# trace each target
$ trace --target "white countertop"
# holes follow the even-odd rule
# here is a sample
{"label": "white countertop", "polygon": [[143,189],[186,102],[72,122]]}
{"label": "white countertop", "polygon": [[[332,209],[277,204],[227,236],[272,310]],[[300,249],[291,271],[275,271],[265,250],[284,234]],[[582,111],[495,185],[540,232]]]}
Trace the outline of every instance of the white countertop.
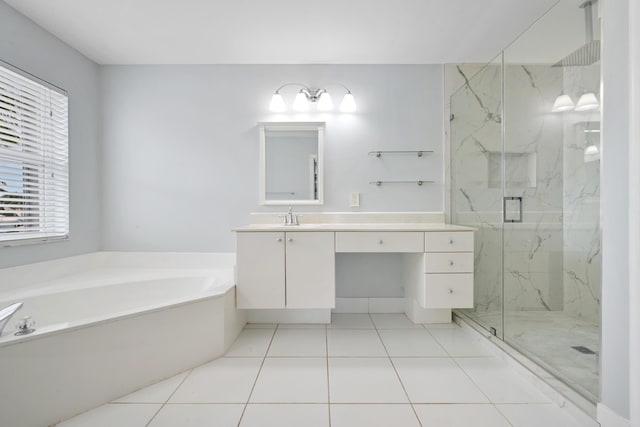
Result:
{"label": "white countertop", "polygon": [[388,231],[409,232],[413,231],[420,232],[438,232],[473,231],[477,229],[471,227],[440,223],[346,223],[342,224],[338,223],[324,223],[320,224],[304,224],[293,226],[278,224],[253,224],[232,229],[236,232],[285,231],[293,232],[298,231]]}

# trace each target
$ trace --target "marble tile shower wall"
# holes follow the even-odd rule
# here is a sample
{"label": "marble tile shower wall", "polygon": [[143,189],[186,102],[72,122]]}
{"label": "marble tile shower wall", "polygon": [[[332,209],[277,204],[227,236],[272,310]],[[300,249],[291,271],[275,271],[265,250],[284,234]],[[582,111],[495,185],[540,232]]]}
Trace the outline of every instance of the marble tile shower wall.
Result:
{"label": "marble tile shower wall", "polygon": [[[582,71],[543,66],[506,64],[504,71],[505,85],[506,196],[523,196],[523,223],[507,224],[504,229],[504,311],[538,310],[563,311],[576,317],[591,318],[599,313],[599,228],[597,220],[599,171],[598,162],[584,163],[584,142],[576,140],[590,124],[584,125],[584,113],[567,115],[549,113],[553,100],[561,91],[580,91],[592,80],[570,74]],[[475,64],[450,65],[446,67],[446,90],[452,95],[448,113],[453,113],[449,128],[450,152],[450,203],[453,222],[479,226],[476,238],[476,312],[502,311],[502,264],[503,242],[501,224],[502,196],[501,168],[502,144],[502,68],[498,62],[485,67]],[[572,87],[566,82],[575,82],[581,87]]]}
{"label": "marble tile shower wall", "polygon": [[562,220],[563,198],[563,149],[562,116],[550,112],[554,100],[562,90],[563,80],[562,69],[536,65],[515,65],[507,64],[504,69],[505,84],[504,109],[505,154],[507,166],[505,172],[505,196],[522,197],[523,223],[505,223],[504,248],[505,283],[504,287],[505,311],[538,310],[558,311],[563,309],[563,237]]}
{"label": "marble tile shower wall", "polygon": [[475,64],[448,65],[445,73],[450,92],[463,85],[450,99],[451,104],[450,111],[450,201],[453,223],[466,224],[478,227],[475,238],[475,280],[474,293],[475,309],[482,313],[501,311],[502,303],[502,237],[500,212],[502,204],[502,191],[500,182],[495,182],[496,174],[495,165],[490,163],[491,153],[500,153],[502,148],[501,133],[501,91],[502,77],[500,65],[490,65],[485,68]]}
{"label": "marble tile shower wall", "polygon": [[[601,266],[600,193],[600,135],[599,131],[600,127],[600,109],[587,112],[564,114],[564,195],[563,218],[564,240],[564,311],[569,314],[595,324],[600,324]],[[565,93],[570,94],[575,101],[585,91],[598,93],[600,82],[600,63],[587,67],[564,68],[564,83]],[[598,149],[598,154],[588,155],[584,152],[592,145]]]}

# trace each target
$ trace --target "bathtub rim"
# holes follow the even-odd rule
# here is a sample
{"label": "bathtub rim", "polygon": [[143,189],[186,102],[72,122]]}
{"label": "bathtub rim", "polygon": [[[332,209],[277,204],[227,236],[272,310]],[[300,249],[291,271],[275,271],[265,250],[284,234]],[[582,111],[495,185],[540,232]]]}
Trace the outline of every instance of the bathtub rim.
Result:
{"label": "bathtub rim", "polygon": [[6,333],[0,339],[0,350],[5,347],[16,345],[37,339],[48,337],[111,322],[138,317],[151,313],[172,309],[178,307],[211,299],[222,298],[235,289],[235,285],[231,278],[223,284],[211,291],[212,293],[194,298],[186,296],[172,303],[156,304],[148,306],[116,312],[111,315],[104,315],[85,318],[60,326],[61,324],[48,325],[41,328],[36,323],[35,327],[36,331],[31,334],[19,336],[15,336],[13,332]]}
{"label": "bathtub rim", "polygon": [[208,270],[229,269],[235,271],[235,252],[159,252],[137,251],[95,251],[23,264],[0,267],[0,294],[5,295],[40,287],[44,282],[54,281],[102,268],[121,268],[134,270],[145,269],[152,269],[160,271]]}
{"label": "bathtub rim", "polygon": [[[234,281],[234,270],[229,267],[217,267],[206,269],[162,269],[142,268],[106,269],[92,269],[79,273],[75,272],[64,277],[29,285],[19,289],[19,291],[0,291],[0,302],[19,300],[45,295],[99,288],[130,283],[135,283],[153,281],[188,279],[220,279],[221,283],[217,286],[224,287]],[[101,277],[91,277],[97,272],[101,274],[108,273]],[[78,285],[78,275],[83,280],[82,285]],[[80,275],[90,273],[89,277],[84,277]],[[132,273],[138,273],[132,277],[127,275]]]}

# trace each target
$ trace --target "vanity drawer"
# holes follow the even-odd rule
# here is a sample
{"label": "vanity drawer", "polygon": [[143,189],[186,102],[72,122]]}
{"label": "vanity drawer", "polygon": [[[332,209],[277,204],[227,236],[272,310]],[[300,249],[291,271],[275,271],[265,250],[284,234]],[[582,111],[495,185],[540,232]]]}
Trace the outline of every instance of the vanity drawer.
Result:
{"label": "vanity drawer", "polygon": [[421,301],[425,308],[473,308],[473,274],[464,273],[462,274],[425,274],[425,300]]}
{"label": "vanity drawer", "polygon": [[425,252],[473,252],[474,248],[474,237],[473,232],[463,231],[465,232],[425,232]]}
{"label": "vanity drawer", "polygon": [[424,273],[473,273],[473,263],[474,261],[473,252],[452,253],[424,253]]}
{"label": "vanity drawer", "polygon": [[400,253],[407,252],[424,252],[424,232],[336,232],[336,252],[396,252]]}

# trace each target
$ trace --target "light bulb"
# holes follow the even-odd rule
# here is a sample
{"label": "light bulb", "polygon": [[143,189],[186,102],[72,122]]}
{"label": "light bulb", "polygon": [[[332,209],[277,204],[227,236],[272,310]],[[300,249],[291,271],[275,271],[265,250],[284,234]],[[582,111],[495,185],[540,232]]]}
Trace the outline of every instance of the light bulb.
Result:
{"label": "light bulb", "polygon": [[305,112],[309,110],[309,103],[308,103],[306,95],[301,91],[296,96],[293,105],[293,109],[296,111],[301,112]]}
{"label": "light bulb", "polygon": [[589,145],[585,150],[585,154],[591,154],[591,155],[600,153],[599,152],[599,150],[597,146],[595,145]]}
{"label": "light bulb", "polygon": [[269,107],[269,110],[273,112],[278,112],[276,113],[284,112],[286,109],[284,101],[281,95],[277,92],[276,91],[272,97]]}
{"label": "light bulb", "polygon": [[343,112],[349,113],[357,111],[356,110],[356,106],[354,98],[351,92],[348,92],[344,97],[341,104],[340,109]]}
{"label": "light bulb", "polygon": [[556,98],[552,108],[552,112],[561,112],[568,111],[574,109],[574,104],[571,98],[568,95],[562,94]]}
{"label": "light bulb", "polygon": [[596,109],[599,107],[599,103],[594,93],[586,93],[581,96],[576,104],[575,111],[587,111]]}
{"label": "light bulb", "polygon": [[584,151],[584,162],[586,163],[596,161],[600,159],[600,153],[599,149],[597,145],[593,144],[586,147]]}
{"label": "light bulb", "polygon": [[320,96],[319,100],[318,101],[317,110],[320,111],[329,111],[333,109],[333,104],[330,96],[328,92],[323,92]]}

